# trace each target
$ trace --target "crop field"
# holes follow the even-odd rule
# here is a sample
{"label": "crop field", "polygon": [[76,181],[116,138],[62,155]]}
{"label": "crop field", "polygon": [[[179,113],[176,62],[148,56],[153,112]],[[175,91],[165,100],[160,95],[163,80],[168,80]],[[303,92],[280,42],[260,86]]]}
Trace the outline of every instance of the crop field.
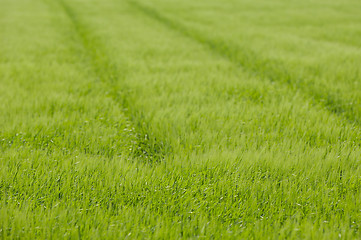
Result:
{"label": "crop field", "polygon": [[353,0],[102,0],[0,0],[0,239],[361,239],[361,1]]}

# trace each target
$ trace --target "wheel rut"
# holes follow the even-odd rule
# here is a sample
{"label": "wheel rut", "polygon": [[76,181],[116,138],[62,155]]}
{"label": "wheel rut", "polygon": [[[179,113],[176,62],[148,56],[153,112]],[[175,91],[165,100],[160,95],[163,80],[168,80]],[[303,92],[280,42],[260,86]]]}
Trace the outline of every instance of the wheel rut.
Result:
{"label": "wheel rut", "polygon": [[318,85],[317,87],[312,84],[307,82],[288,70],[286,66],[279,61],[274,61],[259,58],[253,51],[224,41],[225,40],[211,38],[194,30],[187,27],[178,21],[172,20],[160,12],[153,8],[133,0],[127,0],[128,3],[146,16],[160,23],[169,29],[177,32],[188,38],[193,40],[206,47],[210,52],[223,58],[231,62],[243,70],[257,77],[279,82],[289,87],[291,91],[295,92],[300,91],[306,99],[310,99],[314,105],[319,105],[331,113],[348,122],[353,125],[361,126],[361,119],[360,108],[355,104],[350,104],[350,100],[343,99],[333,92],[329,92],[326,86]]}
{"label": "wheel rut", "polygon": [[[87,30],[87,26],[83,24],[69,4],[62,0],[58,0],[59,6],[69,19],[73,26],[73,29],[85,52],[91,66],[90,66],[95,76],[106,85],[109,91],[109,94],[122,110],[124,114],[130,122],[135,132],[136,137],[132,147],[129,150],[129,155],[134,158],[139,159],[148,163],[159,163],[165,161],[165,156],[171,154],[171,147],[163,141],[154,137],[149,128],[147,122],[142,113],[142,111],[136,108],[129,99],[128,90],[129,89],[124,81],[127,76],[127,69],[123,66],[115,65],[105,52],[101,41],[98,41],[90,36]],[[119,89],[119,83],[120,85],[122,89]]]}

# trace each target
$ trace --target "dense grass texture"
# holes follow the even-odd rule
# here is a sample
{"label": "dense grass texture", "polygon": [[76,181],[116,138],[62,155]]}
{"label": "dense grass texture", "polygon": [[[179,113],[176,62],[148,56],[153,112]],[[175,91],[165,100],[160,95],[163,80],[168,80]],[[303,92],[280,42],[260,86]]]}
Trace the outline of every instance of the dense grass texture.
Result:
{"label": "dense grass texture", "polygon": [[361,106],[360,73],[361,2],[354,0],[309,0],[305,1],[265,0],[175,0],[171,1],[161,0],[0,0],[0,239],[316,239],[361,239]]}

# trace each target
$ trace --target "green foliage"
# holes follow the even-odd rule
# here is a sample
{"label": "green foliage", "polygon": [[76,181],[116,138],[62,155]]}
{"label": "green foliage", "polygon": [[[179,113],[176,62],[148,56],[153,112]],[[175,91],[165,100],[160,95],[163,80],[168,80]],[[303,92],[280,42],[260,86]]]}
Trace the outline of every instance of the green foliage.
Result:
{"label": "green foliage", "polygon": [[361,118],[359,27],[361,20],[357,10],[361,7],[359,1],[349,0],[345,2],[320,0],[302,2],[278,0],[236,1],[207,0],[193,1],[140,0],[136,1],[97,0],[91,1],[71,0],[1,0],[0,25],[0,239],[105,239],[177,239],[181,238],[234,239],[343,239],[360,238],[361,200],[360,138],[361,134]]}

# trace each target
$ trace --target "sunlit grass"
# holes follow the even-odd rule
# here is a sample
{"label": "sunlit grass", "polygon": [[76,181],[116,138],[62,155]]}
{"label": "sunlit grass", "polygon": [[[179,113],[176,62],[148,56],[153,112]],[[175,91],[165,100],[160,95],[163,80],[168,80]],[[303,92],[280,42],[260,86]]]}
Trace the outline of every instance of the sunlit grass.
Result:
{"label": "sunlit grass", "polygon": [[[309,2],[307,9],[303,3],[275,1],[137,1],[96,0],[91,2],[63,0],[19,1],[2,0],[0,11],[0,186],[0,235],[2,239],[86,238],[129,238],[176,239],[180,238],[251,239],[277,238],[346,239],[360,237],[361,213],[360,124],[359,61],[356,26],[358,2],[349,0],[347,5],[339,5],[321,0]],[[333,20],[348,27],[342,29],[343,37],[332,35],[323,27]],[[309,16],[310,12],[319,14],[316,21]],[[304,22],[309,28],[300,28]]]}

